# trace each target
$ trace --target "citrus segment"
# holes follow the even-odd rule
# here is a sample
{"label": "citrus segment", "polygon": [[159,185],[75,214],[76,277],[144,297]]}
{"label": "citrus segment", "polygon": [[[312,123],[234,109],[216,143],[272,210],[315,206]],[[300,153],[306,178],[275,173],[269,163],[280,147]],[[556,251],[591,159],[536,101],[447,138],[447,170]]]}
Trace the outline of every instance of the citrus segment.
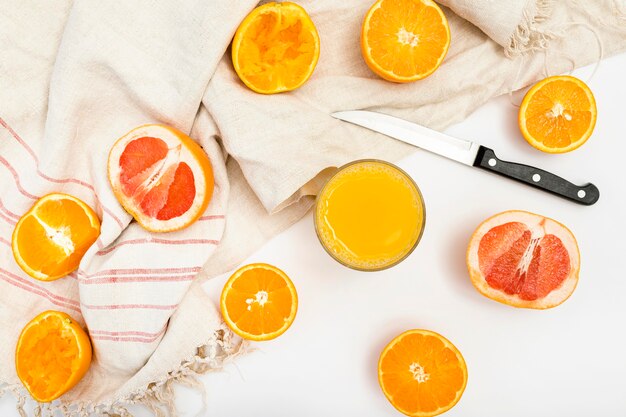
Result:
{"label": "citrus segment", "polygon": [[395,82],[410,82],[424,78],[433,73],[441,64],[447,52],[450,42],[450,33],[447,19],[437,4],[431,0],[378,0],[369,10],[365,17],[362,27],[361,42],[362,53],[365,61],[372,71],[384,79]]}
{"label": "citrus segment", "polygon": [[237,29],[232,45],[232,59],[235,70],[244,84],[257,93],[272,94],[293,90],[299,87],[310,78],[318,61],[320,50],[320,42],[318,33],[310,17],[302,7],[290,2],[279,3],[271,2],[258,7],[246,17]]}
{"label": "citrus segment", "polygon": [[297,295],[294,285],[285,273],[276,267],[265,264],[251,264],[241,268],[234,273],[225,285],[221,295],[220,305],[223,317],[231,329],[243,338],[254,340],[269,340],[277,337],[286,331],[294,321],[297,308]]}
{"label": "citrus segment", "polygon": [[595,99],[590,89],[583,81],[571,76],[553,76],[540,81],[531,88],[525,96],[520,107],[518,119],[520,129],[525,139],[534,147],[547,153],[562,153],[571,151],[579,147],[588,140],[594,130],[597,114]]}
{"label": "citrus segment", "polygon": [[55,311],[47,311],[40,314],[28,323],[21,332],[16,348],[15,359],[17,375],[34,399],[40,402],[49,402],[59,397],[76,385],[86,373],[90,365],[92,353],[91,345],[87,335],[77,323],[66,313]]}
{"label": "citrus segment", "polygon": [[573,235],[566,227],[555,221],[535,214],[519,211],[508,211],[495,216],[487,220],[474,232],[468,248],[467,261],[468,267],[473,284],[482,293],[488,297],[513,306],[540,309],[553,307],[561,303],[571,295],[577,283],[580,260],[577,243]]}
{"label": "citrus segment", "polygon": [[212,169],[209,159],[200,146],[183,133],[172,128],[160,125],[146,125],[135,129],[118,140],[110,151],[108,165],[110,182],[116,196],[124,208],[146,229],[157,232],[163,232],[175,230],[188,226],[204,212],[211,198],[214,185]]}
{"label": "citrus segment", "polygon": [[185,163],[181,161],[176,168],[167,194],[167,198],[165,202],[159,210],[157,214],[157,219],[162,220],[167,220],[181,215],[189,209],[193,203],[195,195],[195,186],[193,173],[190,167]]}
{"label": "citrus segment", "polygon": [[98,238],[100,231],[100,222],[94,211],[86,204],[80,200],[69,195],[58,193],[51,193],[38,200],[29,211],[22,216],[16,225],[12,237],[12,251],[17,264],[29,275],[39,280],[50,281],[60,278],[77,269],[83,256],[88,249]]}
{"label": "citrus segment", "polygon": [[120,181],[125,193],[133,195],[135,191],[147,177],[149,172],[148,168],[164,160],[168,153],[168,148],[166,143],[160,139],[149,137],[142,137],[129,142],[119,158],[119,164],[122,170],[120,174]]}
{"label": "citrus segment", "polygon": [[410,330],[403,333],[391,341],[381,353],[378,365],[378,379],[384,394],[394,407],[404,414],[411,416],[436,416],[450,409],[460,400],[467,383],[467,370],[465,362],[461,354],[455,346],[444,337],[434,332],[426,330]]}

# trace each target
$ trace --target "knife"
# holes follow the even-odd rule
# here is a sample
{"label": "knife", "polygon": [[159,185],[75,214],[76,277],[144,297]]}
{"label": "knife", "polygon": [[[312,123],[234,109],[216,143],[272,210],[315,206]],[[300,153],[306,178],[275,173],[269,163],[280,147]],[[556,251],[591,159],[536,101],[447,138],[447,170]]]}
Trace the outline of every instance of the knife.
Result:
{"label": "knife", "polygon": [[498,158],[493,150],[473,142],[456,138],[411,122],[392,116],[376,112],[361,110],[336,112],[331,114],[335,118],[370,129],[401,141],[467,165],[485,170],[520,182],[583,205],[591,205],[597,202],[599,198],[599,189],[591,183],[582,186],[578,186],[552,173],[530,166],[502,160]]}

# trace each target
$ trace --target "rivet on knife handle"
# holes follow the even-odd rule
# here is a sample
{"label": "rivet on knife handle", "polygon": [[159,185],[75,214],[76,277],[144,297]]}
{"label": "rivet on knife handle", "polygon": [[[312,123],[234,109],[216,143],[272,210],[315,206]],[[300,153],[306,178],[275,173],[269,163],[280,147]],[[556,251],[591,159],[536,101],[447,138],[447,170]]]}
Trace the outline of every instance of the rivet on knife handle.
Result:
{"label": "rivet on knife handle", "polygon": [[598,201],[599,197],[599,191],[597,187],[590,183],[583,186],[578,186],[552,173],[531,166],[505,161],[498,159],[493,150],[480,146],[474,165],[486,170],[518,181],[534,187],[551,193],[574,202],[585,205],[591,205]]}

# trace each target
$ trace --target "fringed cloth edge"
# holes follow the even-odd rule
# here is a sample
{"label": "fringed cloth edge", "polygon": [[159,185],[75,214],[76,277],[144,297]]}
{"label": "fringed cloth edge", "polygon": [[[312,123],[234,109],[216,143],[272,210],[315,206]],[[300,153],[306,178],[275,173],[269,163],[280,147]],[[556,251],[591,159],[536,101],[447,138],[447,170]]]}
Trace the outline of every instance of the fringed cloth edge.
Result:
{"label": "fringed cloth edge", "polygon": [[208,372],[221,370],[226,363],[249,350],[249,344],[234,337],[232,331],[222,324],[207,342],[197,348],[194,355],[182,361],[179,367],[169,372],[161,378],[134,392],[124,398],[114,401],[106,401],[95,404],[88,402],[77,402],[70,404],[64,404],[58,401],[42,404],[38,402],[30,412],[26,410],[26,402],[29,396],[24,387],[18,384],[11,385],[7,384],[0,385],[0,397],[10,392],[17,399],[16,408],[21,417],[54,417],[60,415],[64,417],[87,417],[93,415],[106,415],[112,417],[132,417],[131,413],[126,407],[130,405],[143,405],[156,417],[162,417],[167,416],[176,417],[178,414],[174,404],[175,396],[173,386],[177,383],[191,387],[202,393],[204,402],[205,388],[197,377]]}

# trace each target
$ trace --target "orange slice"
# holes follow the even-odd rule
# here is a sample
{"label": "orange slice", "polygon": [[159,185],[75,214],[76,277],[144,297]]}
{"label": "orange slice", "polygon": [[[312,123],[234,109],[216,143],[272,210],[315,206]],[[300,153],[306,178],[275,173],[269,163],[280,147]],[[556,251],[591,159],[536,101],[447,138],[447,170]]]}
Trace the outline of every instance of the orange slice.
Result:
{"label": "orange slice", "polygon": [[573,292],[577,284],[580,266],[580,255],[575,237],[567,227],[547,217],[523,211],[508,211],[496,215],[483,222],[472,235],[467,252],[467,264],[472,283],[480,293],[494,300],[516,307],[543,309],[554,307],[564,302]]}
{"label": "orange slice", "polygon": [[571,76],[554,76],[545,79],[534,85],[526,94],[519,109],[518,121],[521,132],[528,143],[539,150],[550,153],[562,153],[571,151],[583,145],[590,137],[594,129],[597,117],[597,111],[594,97],[590,89],[583,81]]}
{"label": "orange slice", "polygon": [[308,14],[301,6],[290,2],[277,3],[271,2],[256,8],[243,20],[237,30],[232,43],[232,59],[235,71],[246,86],[257,93],[268,94],[280,93],[297,89],[310,78],[318,61],[320,50],[320,39],[315,26]]}
{"label": "orange slice", "polygon": [[53,193],[40,198],[20,219],[16,225],[12,237],[12,252],[17,263],[28,275],[39,280],[50,281],[63,277],[77,269],[83,256],[88,249],[97,239],[100,233],[100,222],[95,212],[84,202],[70,195],[58,193]]}
{"label": "orange slice", "polygon": [[377,0],[369,10],[365,17],[362,27],[361,42],[362,55],[370,69],[379,76],[389,81],[404,83],[422,79],[433,73],[441,64],[448,50],[450,42],[450,31],[446,16],[433,0]]}
{"label": "orange slice", "polygon": [[153,232],[166,232],[181,229],[188,226],[198,219],[206,209],[213,194],[214,182],[212,167],[208,157],[201,147],[185,134],[173,128],[164,125],[148,124],[134,129],[119,139],[110,150],[108,162],[108,178],[115,195],[122,206],[146,229]]}
{"label": "orange slice", "polygon": [[378,377],[383,393],[395,408],[402,413],[409,416],[436,416],[452,408],[460,399],[466,387],[468,375],[464,358],[455,346],[444,337],[434,332],[426,330],[409,330],[394,338],[385,348],[381,354],[378,364]]}
{"label": "orange slice", "polygon": [[19,378],[34,399],[39,402],[49,402],[59,397],[71,389],[80,381],[87,371],[91,362],[92,350],[89,338],[83,329],[66,313],[55,311],[47,311],[38,315],[25,326],[19,337],[15,354],[16,371]]}
{"label": "orange slice", "polygon": [[233,274],[223,288],[220,303],[221,311],[225,321],[234,332],[243,338],[258,341],[271,340],[283,334],[291,325],[295,318],[298,302],[296,290],[292,282],[284,272],[270,264],[256,263],[242,267]]}

